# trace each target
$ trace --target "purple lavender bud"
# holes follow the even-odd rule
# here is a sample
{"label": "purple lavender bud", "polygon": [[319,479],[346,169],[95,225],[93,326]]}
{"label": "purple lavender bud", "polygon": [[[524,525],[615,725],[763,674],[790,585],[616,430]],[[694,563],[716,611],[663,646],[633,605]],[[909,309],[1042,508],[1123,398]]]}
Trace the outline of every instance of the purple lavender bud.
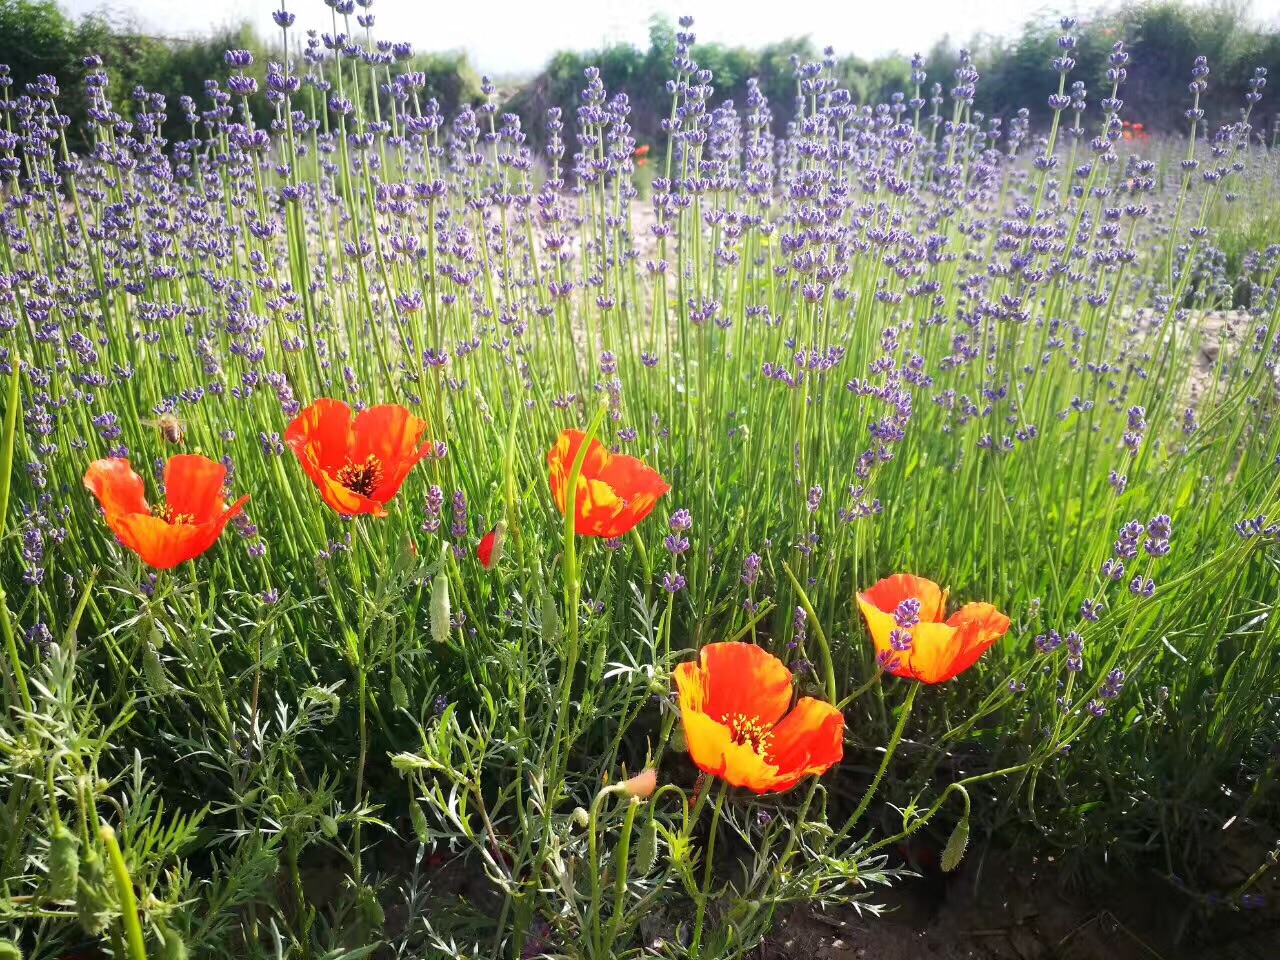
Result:
{"label": "purple lavender bud", "polygon": [[686,580],[684,576],[677,573],[667,572],[664,576],[662,583],[663,587],[668,593],[673,594],[683,589],[686,585]]}
{"label": "purple lavender bud", "polygon": [[1062,643],[1063,639],[1059,633],[1055,630],[1050,629],[1044,634],[1036,636],[1034,641],[1037,648],[1042,654],[1049,654],[1055,651]]}
{"label": "purple lavender bud", "polygon": [[669,534],[664,539],[664,546],[672,554],[677,556],[687,551],[690,546],[689,540],[676,534]]}
{"label": "purple lavender bud", "polygon": [[808,508],[811,513],[817,512],[820,506],[823,495],[823,488],[819,485],[815,485],[809,489],[807,504]]}
{"label": "purple lavender bud", "polygon": [[762,561],[761,557],[757,554],[751,553],[743,560],[743,571],[741,577],[741,581],[748,586],[754,585],[757,581],[759,574]]}
{"label": "purple lavender bud", "polygon": [[681,508],[674,512],[669,519],[669,528],[673,533],[677,533],[689,530],[692,525],[692,518],[690,512],[686,509]]}
{"label": "purple lavender bud", "polygon": [[889,638],[892,649],[900,653],[909,651],[912,647],[913,641],[913,636],[909,630],[896,628],[891,630]]}
{"label": "purple lavender bud", "polygon": [[914,627],[920,623],[920,616],[921,602],[916,598],[907,598],[900,602],[895,609],[893,616],[898,627],[907,630]]}

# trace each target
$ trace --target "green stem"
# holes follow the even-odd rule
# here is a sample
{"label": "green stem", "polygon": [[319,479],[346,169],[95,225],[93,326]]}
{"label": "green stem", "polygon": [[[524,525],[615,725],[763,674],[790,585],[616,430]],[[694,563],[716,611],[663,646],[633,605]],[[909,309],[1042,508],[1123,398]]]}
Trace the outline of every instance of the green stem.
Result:
{"label": "green stem", "polygon": [[147,960],[145,945],[141,924],[139,919],[137,902],[132,883],[114,829],[103,821],[99,830],[100,838],[106,845],[120,909],[130,960]]}
{"label": "green stem", "polygon": [[868,787],[860,803],[835,839],[836,843],[845,838],[865,813],[872,801],[900,742],[917,694],[922,684],[912,682],[906,699],[903,704],[897,723],[887,746],[879,768]]}
{"label": "green stem", "polygon": [[[15,350],[10,353],[11,372],[5,413],[3,439],[3,450],[0,454],[0,541],[6,528],[8,502],[11,486],[14,451],[17,431],[17,420],[20,403],[20,379],[21,363]],[[0,628],[3,632],[7,658],[25,712],[32,713],[32,702],[17,645],[15,633],[7,605],[7,593],[0,583]]]}
{"label": "green stem", "polygon": [[697,899],[694,931],[690,949],[690,956],[695,960],[699,960],[701,953],[701,942],[707,902],[709,898],[713,869],[715,845],[718,831],[718,827],[723,805],[728,789],[728,784],[722,782],[716,799],[708,838],[705,858],[702,888]]}
{"label": "green stem", "polygon": [[826,679],[827,696],[830,703],[835,703],[837,699],[837,690],[835,670],[828,640],[817,615],[806,593],[786,562],[782,562],[783,569],[797,593],[801,604],[813,626],[823,662]]}

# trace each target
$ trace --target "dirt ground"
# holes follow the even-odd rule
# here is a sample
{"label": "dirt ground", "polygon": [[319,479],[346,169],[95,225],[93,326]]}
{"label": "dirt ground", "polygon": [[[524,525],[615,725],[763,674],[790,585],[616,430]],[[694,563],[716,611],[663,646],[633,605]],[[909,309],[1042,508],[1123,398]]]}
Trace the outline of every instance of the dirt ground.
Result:
{"label": "dirt ground", "polygon": [[[887,909],[880,917],[862,916],[852,909],[833,915],[796,910],[757,953],[756,960],[1126,960],[1277,960],[1280,956],[1280,878],[1270,873],[1251,891],[1262,896],[1261,905],[1249,911],[1207,906],[1155,874],[1069,880],[1054,859],[1014,854],[987,854],[972,849],[960,869],[950,876],[925,868],[920,878],[901,881],[874,898]],[[1266,858],[1266,849],[1256,837],[1228,852],[1222,864],[1199,879],[1216,889],[1234,889]],[[1238,856],[1239,866],[1224,862]]]}

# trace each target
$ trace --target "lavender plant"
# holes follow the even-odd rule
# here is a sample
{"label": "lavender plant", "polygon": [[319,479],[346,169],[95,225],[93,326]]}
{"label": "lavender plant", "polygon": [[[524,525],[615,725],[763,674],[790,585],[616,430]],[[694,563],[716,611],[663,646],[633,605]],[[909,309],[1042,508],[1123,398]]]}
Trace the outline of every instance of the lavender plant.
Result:
{"label": "lavender plant", "polygon": [[[794,63],[795,120],[781,131],[758,84],[743,103],[717,102],[713,75],[696,63],[691,19],[681,20],[649,202],[640,201],[629,100],[588,69],[576,116],[550,111],[540,155],[486,80],[483,100],[444,117],[403,45],[378,38],[369,5],[333,0],[325,28],[303,32],[283,6],[275,61],[228,50],[231,81],[173,105],[162,91],[113,92],[101,61],[86,60],[90,149],[73,153],[53,76],[16,90],[0,75],[0,371],[6,379],[0,499],[0,619],[5,641],[1,919],[31,957],[53,957],[92,942],[119,956],[365,957],[385,943],[397,956],[744,957],[790,904],[874,906],[875,889],[896,873],[885,852],[913,833],[958,823],[944,859],[954,867],[976,818],[1007,804],[1060,848],[1154,853],[1175,874],[1208,824],[1274,810],[1280,649],[1274,620],[1280,457],[1275,415],[1280,247],[1269,243],[1280,166],[1255,114],[1267,77],[1259,69],[1232,124],[1210,128],[1200,104],[1211,64],[1189,63],[1185,140],[1146,144],[1123,139],[1127,46],[1113,47],[1104,79],[1076,76],[1070,20],[1045,71],[1051,127],[974,111],[977,66],[911,63],[911,88],[884,104],[860,104],[834,81],[835,58]],[[869,785],[844,766],[781,793],[753,795],[701,776],[687,757],[670,676],[698,648],[729,639],[763,646],[788,665],[797,689],[843,711],[845,753],[879,768]],[[227,490],[251,499],[212,551],[172,569],[151,570],[114,539],[82,481],[90,460],[126,456],[153,486],[176,447],[222,462]],[[895,570],[911,570],[1011,613],[1015,628],[963,677],[936,686],[900,679],[868,640],[855,594]],[[398,403],[426,423],[425,448],[383,517],[344,517],[324,506],[286,439],[299,412],[324,396],[360,409]],[[672,487],[657,515],[618,538],[578,537],[548,487],[547,450],[567,427],[644,461]],[[169,143],[159,131],[173,109],[184,114],[190,135]]]}

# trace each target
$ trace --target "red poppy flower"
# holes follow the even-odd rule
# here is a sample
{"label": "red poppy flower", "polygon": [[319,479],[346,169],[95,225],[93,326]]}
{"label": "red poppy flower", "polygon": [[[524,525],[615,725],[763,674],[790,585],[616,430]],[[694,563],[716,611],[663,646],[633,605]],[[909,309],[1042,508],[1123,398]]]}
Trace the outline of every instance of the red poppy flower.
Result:
{"label": "red poppy flower", "polygon": [[183,454],[170,457],[165,468],[166,503],[149,506],[145,498],[144,482],[125,458],[99,459],[90,464],[83,479],[84,485],[99,501],[109,527],[122,543],[154,569],[170,569],[207,551],[219,537],[229,519],[239,513],[249,497],[243,496],[228,508],[221,494],[227,471],[224,465],[202,456]]}
{"label": "red poppy flower", "polygon": [[493,569],[501,558],[504,544],[506,528],[505,522],[500,521],[483,537],[476,550],[477,557],[486,571]]}
{"label": "red poppy flower", "polygon": [[[649,515],[660,497],[671,489],[657,472],[640,460],[629,456],[610,453],[599,441],[593,438],[588,448],[579,474],[575,502],[575,532],[581,535],[611,538],[623,536]],[[551,490],[557,507],[563,515],[566,509],[566,489],[573,464],[584,438],[584,432],[570,429],[562,432],[548,454]]]}
{"label": "red poppy flower", "polygon": [[698,661],[681,663],[675,670],[681,717],[690,756],[701,771],[757,793],[786,791],[809,774],[820,775],[843,758],[844,716],[833,705],[807,696],[799,699],[791,710],[792,674],[780,660],[758,646],[738,642],[713,643],[700,649]]}
{"label": "red poppy flower", "polygon": [[881,664],[889,673],[931,684],[945,682],[972,666],[988,648],[1007,632],[1011,621],[988,603],[968,603],[944,621],[946,594],[938,585],[927,579],[907,574],[898,574],[882,580],[856,597],[868,625]]}
{"label": "red poppy flower", "polygon": [[297,456],[305,473],[317,486],[324,502],[340,514],[386,516],[385,505],[395,496],[411,469],[428,454],[430,443],[418,445],[427,424],[400,405],[381,405],[368,408],[355,415],[344,402],[322,397],[304,410],[288,426],[284,439]]}

